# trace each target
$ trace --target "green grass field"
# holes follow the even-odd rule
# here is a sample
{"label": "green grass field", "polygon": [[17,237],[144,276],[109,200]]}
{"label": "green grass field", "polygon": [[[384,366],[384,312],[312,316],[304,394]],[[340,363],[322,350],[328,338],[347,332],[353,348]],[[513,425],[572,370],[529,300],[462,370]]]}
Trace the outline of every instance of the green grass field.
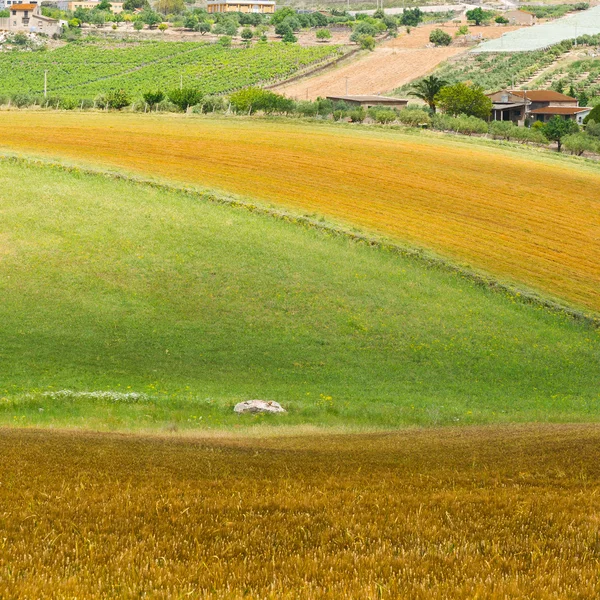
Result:
{"label": "green grass field", "polygon": [[[0,166],[0,294],[0,424],[126,429],[235,427],[274,423],[361,427],[531,421],[596,421],[600,400],[600,337],[597,330],[477,285],[465,278],[389,252],[352,243],[348,239],[175,192],[95,175],[66,172],[56,168],[1,161]],[[234,417],[233,403],[250,397],[281,401],[290,413],[277,419]],[[140,398],[120,395],[102,399],[70,393],[99,391],[143,394]]]}

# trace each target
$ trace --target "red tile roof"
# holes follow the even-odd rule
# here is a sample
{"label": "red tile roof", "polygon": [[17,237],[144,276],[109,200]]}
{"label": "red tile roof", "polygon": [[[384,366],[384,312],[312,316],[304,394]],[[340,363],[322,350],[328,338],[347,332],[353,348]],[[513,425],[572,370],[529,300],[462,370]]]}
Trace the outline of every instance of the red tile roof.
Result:
{"label": "red tile roof", "polygon": [[520,90],[511,90],[510,93],[522,98],[524,97],[534,102],[575,102],[577,99],[552,90],[530,90],[526,91]]}
{"label": "red tile roof", "polygon": [[15,4],[7,8],[11,9],[9,10],[26,11],[31,11],[38,7],[37,6],[36,4]]}
{"label": "red tile roof", "polygon": [[531,114],[548,114],[552,115],[557,114],[563,115],[576,114],[591,109],[584,107],[580,107],[566,106],[556,107],[550,106],[536,109],[530,111]]}

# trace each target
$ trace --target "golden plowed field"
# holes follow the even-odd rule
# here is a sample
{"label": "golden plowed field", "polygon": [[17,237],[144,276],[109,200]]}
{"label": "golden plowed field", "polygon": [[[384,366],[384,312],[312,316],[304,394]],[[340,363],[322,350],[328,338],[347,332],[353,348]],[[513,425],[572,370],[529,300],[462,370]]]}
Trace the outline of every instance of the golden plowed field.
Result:
{"label": "golden plowed field", "polygon": [[95,598],[329,600],[593,599],[599,597],[600,526],[600,431],[595,425],[404,431],[357,436],[316,434],[264,439],[246,438],[196,439],[65,433],[0,429],[0,599]]}
{"label": "golden plowed field", "polygon": [[139,173],[212,187],[311,213],[315,213],[432,249],[443,255],[466,262],[508,280],[521,283],[594,310],[600,310],[600,169],[527,151],[496,148],[473,141],[430,135],[411,135],[393,131],[277,121],[113,114],[4,112],[1,147],[33,154],[67,158],[90,164],[118,167]]}

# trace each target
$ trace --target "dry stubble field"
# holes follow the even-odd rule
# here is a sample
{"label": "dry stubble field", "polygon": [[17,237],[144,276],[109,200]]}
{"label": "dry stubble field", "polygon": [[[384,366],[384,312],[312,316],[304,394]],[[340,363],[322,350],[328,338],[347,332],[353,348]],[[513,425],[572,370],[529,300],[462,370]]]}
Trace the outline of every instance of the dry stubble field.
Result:
{"label": "dry stubble field", "polygon": [[274,438],[172,438],[0,429],[0,598],[246,598],[465,599],[482,598],[591,599],[600,595],[600,429],[594,425],[412,430],[366,435],[316,434]]}
{"label": "dry stubble field", "polygon": [[406,134],[396,131],[282,121],[117,114],[91,114],[12,111],[3,114],[2,149],[43,156],[63,158],[101,167],[115,167],[147,176],[205,186],[329,218],[424,247],[510,281],[529,286],[594,311],[600,310],[600,171],[598,167],[556,158],[525,149],[508,149],[445,136]]}

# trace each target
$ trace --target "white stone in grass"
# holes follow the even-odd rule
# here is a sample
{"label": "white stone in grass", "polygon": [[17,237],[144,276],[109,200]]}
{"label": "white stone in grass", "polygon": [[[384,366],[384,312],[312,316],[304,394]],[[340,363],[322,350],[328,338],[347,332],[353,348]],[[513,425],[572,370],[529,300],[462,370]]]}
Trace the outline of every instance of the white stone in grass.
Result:
{"label": "white stone in grass", "polygon": [[260,400],[248,400],[237,404],[234,408],[234,412],[239,414],[248,413],[283,413],[287,411],[277,402]]}

